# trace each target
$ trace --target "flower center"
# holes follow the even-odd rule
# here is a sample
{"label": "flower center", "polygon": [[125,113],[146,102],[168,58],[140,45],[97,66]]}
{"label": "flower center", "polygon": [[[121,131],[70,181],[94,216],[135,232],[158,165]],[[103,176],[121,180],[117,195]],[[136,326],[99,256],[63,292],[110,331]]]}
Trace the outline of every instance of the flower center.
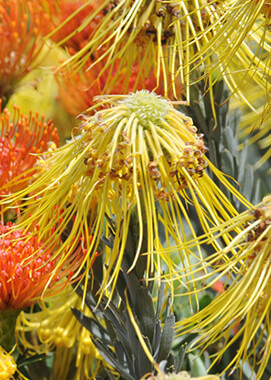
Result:
{"label": "flower center", "polygon": [[129,96],[124,100],[119,103],[125,104],[128,108],[128,117],[135,113],[140,121],[140,125],[145,129],[149,129],[150,122],[153,124],[161,127],[162,125],[161,121],[165,120],[165,118],[171,108],[172,107],[168,101],[164,99],[152,92],[146,90],[142,90],[135,93]]}

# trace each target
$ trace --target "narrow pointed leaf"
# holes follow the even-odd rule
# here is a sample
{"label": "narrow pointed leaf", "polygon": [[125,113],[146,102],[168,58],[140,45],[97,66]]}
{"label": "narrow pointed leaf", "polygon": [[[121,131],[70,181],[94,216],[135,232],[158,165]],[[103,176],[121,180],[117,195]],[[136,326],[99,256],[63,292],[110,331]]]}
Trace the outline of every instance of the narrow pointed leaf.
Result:
{"label": "narrow pointed leaf", "polygon": [[170,352],[175,332],[174,330],[175,326],[175,316],[174,314],[170,314],[170,315],[166,317],[165,322],[162,333],[159,352],[157,357],[157,361],[158,363],[163,360],[166,360]]}

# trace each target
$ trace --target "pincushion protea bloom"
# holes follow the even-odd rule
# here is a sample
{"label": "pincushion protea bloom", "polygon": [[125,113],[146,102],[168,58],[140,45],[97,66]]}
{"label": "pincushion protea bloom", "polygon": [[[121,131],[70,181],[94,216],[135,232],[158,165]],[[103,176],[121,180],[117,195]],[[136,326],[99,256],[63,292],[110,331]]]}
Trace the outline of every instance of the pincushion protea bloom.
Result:
{"label": "pincushion protea bloom", "polygon": [[[195,233],[189,217],[188,204],[194,205],[203,229],[207,231],[210,225],[219,225],[221,221],[230,219],[236,212],[233,206],[206,173],[207,165],[218,177],[241,201],[246,202],[205,157],[206,150],[202,135],[198,134],[192,120],[174,109],[170,102],[148,91],[140,91],[127,96],[108,96],[95,106],[99,111],[82,125],[78,135],[73,140],[54,152],[45,160],[46,172],[39,177],[30,185],[13,196],[2,201],[8,205],[10,201],[20,202],[24,198],[25,212],[20,223],[20,228],[24,228],[38,220],[42,237],[46,236],[55,223],[55,206],[63,207],[62,219],[49,239],[57,239],[63,232],[67,224],[73,219],[70,233],[62,246],[56,250],[54,257],[61,257],[60,262],[65,261],[74,250],[74,236],[84,236],[86,254],[84,262],[89,267],[101,238],[105,236],[109,242],[112,229],[115,236],[112,249],[106,248],[104,255],[104,279],[102,290],[115,285],[124,253],[130,223],[134,223],[134,232],[138,237],[138,244],[133,248],[134,256],[131,263],[130,270],[134,268],[141,254],[147,253],[146,272],[153,273],[156,269],[160,274],[163,260],[170,274],[174,272],[174,264],[169,255],[169,240],[172,239],[179,245],[187,239],[183,224],[184,219],[195,238]],[[184,266],[190,263],[188,251],[179,248],[179,254]],[[167,250],[163,246],[161,231],[164,233]],[[106,220],[110,220],[111,225],[105,225]]]}
{"label": "pincushion protea bloom", "polygon": [[[226,281],[225,290],[220,294],[204,309],[187,319],[177,323],[177,330],[180,334],[190,331],[197,332],[201,334],[195,345],[204,348],[218,341],[224,342],[211,365],[216,363],[230,346],[240,339],[239,347],[230,363],[224,370],[225,372],[233,366],[233,370],[241,366],[244,361],[248,363],[252,370],[257,369],[257,379],[261,379],[271,356],[271,345],[270,341],[271,331],[270,323],[271,309],[271,196],[267,196],[253,211],[247,211],[221,226],[226,230],[232,230],[233,226],[240,226],[241,232],[235,236],[227,247],[211,256],[205,264],[206,268],[216,262],[216,268],[212,273],[215,277],[214,281],[228,273],[229,277]],[[191,271],[199,272],[195,266]],[[197,279],[200,281],[208,276],[204,276]],[[206,241],[212,242],[206,237]],[[225,264],[217,264],[223,262]]]}
{"label": "pincushion protea bloom", "polygon": [[[6,107],[0,117],[0,190],[2,194],[6,194],[24,187],[32,177],[35,171],[34,165],[37,159],[37,155],[48,149],[50,143],[56,146],[59,144],[59,137],[56,129],[50,120],[47,124],[44,120],[44,116],[39,117],[38,113],[32,114],[31,111],[29,116],[22,115],[18,106],[13,105],[13,117]],[[15,187],[13,183],[15,178],[17,182]],[[1,98],[0,100],[0,112],[1,110]]]}
{"label": "pincushion protea bloom", "polygon": [[33,67],[43,45],[42,39],[39,36],[39,23],[45,13],[45,10],[37,16],[34,12],[33,5],[39,3],[39,0],[35,1],[31,0],[0,0],[0,38],[1,42],[0,57],[0,97],[6,102],[14,91],[18,83]]}
{"label": "pincushion protea bloom", "polygon": [[[23,230],[14,231],[14,226],[10,221],[6,225],[0,224],[0,345],[9,351],[14,344],[14,330],[17,316],[20,310],[24,309],[38,301],[43,295],[46,287],[47,289],[47,295],[53,294],[61,290],[61,287],[65,286],[65,281],[59,281],[64,277],[71,277],[70,267],[56,269],[56,260],[52,260],[52,248],[46,250],[44,245],[35,237]],[[50,286],[47,285],[50,279]]]}
{"label": "pincushion protea bloom", "polygon": [[[90,373],[94,376],[99,367],[98,363],[101,359],[96,349],[91,340],[89,331],[82,326],[74,317],[71,309],[75,308],[80,310],[89,317],[92,315],[87,307],[82,305],[82,301],[71,287],[67,287],[58,294],[50,299],[47,303],[41,302],[39,303],[41,311],[33,313],[31,312],[23,312],[18,316],[16,330],[18,345],[36,352],[41,352],[55,350],[55,358],[53,372],[55,378],[66,378],[65,373],[70,367],[74,359],[74,355],[76,355],[75,363],[76,373],[74,378],[79,379],[88,379]],[[37,336],[38,340],[34,343],[33,336]],[[74,349],[76,346],[76,354]]]}
{"label": "pincushion protea bloom", "polygon": [[[9,221],[7,225],[0,224],[0,268],[0,310],[12,309],[21,310],[36,302],[42,295],[49,279],[56,266],[56,261],[51,259],[53,253],[46,252],[45,246],[29,233],[20,230],[14,231],[14,226]],[[60,273],[56,273],[50,287],[57,283],[60,279]]]}
{"label": "pincushion protea bloom", "polygon": [[[55,74],[59,87],[60,98],[66,110],[72,115],[77,116],[81,113],[94,105],[93,97],[102,94],[125,94],[136,90],[147,89],[150,91],[156,87],[156,93],[163,94],[163,86],[162,82],[157,89],[154,69],[148,70],[148,75],[145,75],[145,69],[138,64],[131,66],[123,67],[119,67],[120,60],[115,60],[114,65],[104,70],[106,63],[106,58],[100,59],[104,52],[104,48],[92,54],[90,58],[80,70],[66,69],[56,70]],[[103,18],[102,12],[98,13],[94,11],[102,4],[102,0],[92,2],[80,1],[60,1],[58,5],[61,10],[57,18],[59,23],[69,20],[63,27],[50,36],[56,41],[64,40],[64,46],[67,46],[70,54],[74,55],[87,44],[90,35],[92,35],[98,27]],[[86,28],[75,34],[69,39],[64,39],[73,31],[86,23],[85,19],[95,12],[96,16]],[[181,83],[177,90],[179,98],[181,96],[182,88]],[[91,69],[87,69],[96,61],[98,62]],[[73,17],[72,14],[77,10],[79,10]]]}
{"label": "pincushion protea bloom", "polygon": [[238,93],[245,99],[244,93],[240,90],[244,84],[251,80],[268,90],[268,79],[270,75],[269,62],[270,48],[269,44],[270,34],[268,26],[270,22],[270,9],[268,0],[255,0],[251,1],[239,0],[202,1],[194,0],[161,1],[133,0],[120,1],[103,0],[102,4],[84,20],[83,26],[94,21],[97,14],[102,12],[103,16],[98,27],[89,37],[88,42],[79,52],[71,57],[66,63],[76,68],[80,65],[84,66],[93,53],[102,51],[93,65],[106,58],[105,70],[114,66],[116,60],[120,60],[120,69],[137,65],[145,69],[146,78],[151,69],[155,70],[158,85],[163,78],[164,85],[164,94],[168,95],[169,88],[173,88],[173,96],[177,95],[175,91],[180,81],[186,89],[186,98],[190,100],[190,86],[194,82],[206,77],[209,86],[209,90],[222,73],[232,91]]}
{"label": "pincushion protea bloom", "polygon": [[[151,1],[149,5],[145,0],[118,2],[105,0],[99,1],[95,0],[86,2],[92,4],[97,8],[84,19],[83,25],[95,22],[99,14],[99,22],[88,37],[84,47],[70,58],[67,63],[73,62],[72,68],[84,67],[92,57],[89,68],[104,61],[104,66],[98,75],[102,75],[107,70],[112,71],[117,62],[118,69],[116,76],[126,70],[129,78],[129,70],[133,67],[139,67],[138,76],[146,80],[153,70],[157,79],[152,90],[158,90],[160,79],[164,85],[164,90],[163,94],[167,95],[171,90],[175,99],[180,92],[175,85],[175,80],[179,84],[185,81],[184,77],[186,73],[182,71],[183,54],[177,52],[181,36],[180,27],[175,28],[174,22],[179,18],[179,3],[175,6],[169,2],[166,6]],[[51,37],[65,26],[65,22],[51,33]],[[157,15],[163,7],[165,15]],[[177,70],[181,70],[181,80],[178,76]],[[78,58],[82,58],[78,64]],[[110,81],[106,84],[110,86]]]}

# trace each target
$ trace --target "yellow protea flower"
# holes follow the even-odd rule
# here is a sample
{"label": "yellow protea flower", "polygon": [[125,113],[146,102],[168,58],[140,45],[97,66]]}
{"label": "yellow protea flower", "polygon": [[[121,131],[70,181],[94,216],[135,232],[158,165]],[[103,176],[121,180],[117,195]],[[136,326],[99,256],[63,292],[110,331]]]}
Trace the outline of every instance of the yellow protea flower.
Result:
{"label": "yellow protea flower", "polygon": [[[83,312],[87,317],[91,317],[91,313],[87,306],[82,306],[81,298],[69,287],[68,287],[46,303],[40,302],[41,311],[37,312],[21,312],[17,320],[16,335],[18,343],[18,348],[22,346],[34,352],[38,352],[55,351],[55,356],[54,365],[52,371],[54,378],[66,379],[75,357],[76,372],[73,380],[78,380],[93,379],[98,368],[101,357],[92,342],[89,331],[82,326],[73,315],[71,308],[75,308]],[[34,336],[39,339],[33,339]]]}
{"label": "yellow protea flower", "polygon": [[[59,257],[59,265],[73,253],[81,236],[83,252],[81,269],[87,273],[99,248],[100,238],[105,235],[110,241],[110,232],[113,228],[115,237],[110,248],[106,247],[104,253],[104,276],[102,290],[115,286],[126,246],[130,223],[133,223],[133,232],[137,237],[138,245],[132,248],[133,256],[129,270],[134,269],[141,254],[147,253],[146,273],[162,272],[162,261],[167,267],[167,272],[173,274],[175,264],[170,258],[170,239],[178,245],[180,258],[185,269],[190,263],[189,253],[180,246],[186,240],[187,228],[193,237],[196,237],[189,215],[188,204],[194,206],[203,229],[207,232],[210,226],[217,225],[237,214],[231,203],[206,173],[206,168],[212,170],[219,180],[243,202],[250,206],[205,156],[206,148],[201,134],[197,134],[197,130],[191,119],[175,109],[170,102],[148,91],[141,91],[131,95],[106,97],[95,107],[99,110],[82,125],[77,136],[70,142],[48,155],[41,167],[41,174],[25,189],[1,201],[9,204],[13,200],[16,204],[23,198],[25,210],[18,226],[28,228],[36,221],[39,226],[40,238],[45,240],[45,246],[51,246],[69,229],[66,239],[60,247],[56,249],[53,258]],[[104,223],[110,219],[114,219],[114,227]],[[201,259],[200,246],[195,254],[197,258]],[[61,214],[57,216],[57,210],[61,210]],[[161,239],[161,231],[165,237]]]}
{"label": "yellow protea flower", "polygon": [[17,369],[17,366],[11,354],[7,353],[1,346],[0,349],[0,380],[8,380],[13,379],[13,375],[14,375]]}
{"label": "yellow protea flower", "polygon": [[264,89],[267,95],[270,91],[270,40],[271,36],[269,27],[270,23],[270,5],[269,0],[254,0],[250,1],[242,0],[227,0],[218,3],[218,6],[211,1],[211,7],[213,11],[208,10],[211,14],[213,18],[213,23],[209,27],[213,33],[212,37],[206,44],[204,50],[200,50],[193,58],[195,61],[200,55],[209,54],[211,50],[217,58],[216,62],[211,67],[207,67],[207,71],[218,69],[222,72],[223,77],[232,93],[238,94],[242,100],[246,103],[253,109],[253,104],[250,103],[246,87],[251,83],[256,84],[260,89]]}
{"label": "yellow protea flower", "polygon": [[[211,365],[214,365],[237,339],[241,339],[239,347],[230,363],[224,370],[235,369],[242,366],[242,363],[247,362],[253,370],[257,367],[257,379],[261,379],[271,355],[271,328],[270,323],[271,309],[271,197],[269,194],[254,210],[245,212],[220,227],[231,231],[233,227],[239,225],[242,231],[234,237],[227,247],[211,256],[205,262],[206,268],[215,264],[215,268],[212,272],[213,279],[209,286],[224,276],[225,289],[204,309],[188,318],[177,323],[177,331],[181,334],[188,331],[199,332],[200,336],[194,346],[204,348],[218,341],[223,342]],[[198,264],[191,268],[191,272],[200,273],[200,265]],[[207,276],[199,276],[198,281],[206,280]],[[229,272],[228,279],[225,282],[225,275]],[[207,241],[208,237],[204,236],[202,242]]]}
{"label": "yellow protea flower", "polygon": [[[121,0],[117,1],[107,0],[100,1],[90,0],[81,9],[92,3],[96,4],[96,10],[85,19],[81,26],[74,31],[71,36],[87,25],[95,21],[95,27],[84,47],[64,63],[76,69],[85,65],[89,58],[93,61],[88,65],[90,69],[97,64],[105,60],[104,67],[100,75],[110,67],[112,74],[108,79],[108,87],[112,80],[117,81],[118,73],[127,72],[127,79],[135,66],[139,66],[138,80],[148,76],[151,70],[155,69],[157,81],[157,88],[161,81],[164,86],[164,92],[167,97],[172,93],[175,98],[180,98],[180,85],[186,89],[186,99],[190,101],[190,86],[204,77],[208,79],[209,90],[222,73],[231,90],[238,93],[245,99],[244,94],[239,87],[252,80],[265,89],[270,75],[270,31],[268,27],[270,23],[270,5],[268,0],[221,0],[217,1],[197,0],[170,0],[165,2],[154,0]],[[54,32],[65,26],[64,22]],[[118,69],[116,73],[114,68],[117,63]],[[100,20],[97,26],[97,14]],[[137,84],[135,80],[135,90]]]}

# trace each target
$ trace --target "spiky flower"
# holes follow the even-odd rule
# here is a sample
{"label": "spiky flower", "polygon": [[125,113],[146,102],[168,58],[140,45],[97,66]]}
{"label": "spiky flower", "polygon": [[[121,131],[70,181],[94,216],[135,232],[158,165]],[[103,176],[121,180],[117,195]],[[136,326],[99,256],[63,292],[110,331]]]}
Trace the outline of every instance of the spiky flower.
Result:
{"label": "spiky flower", "polygon": [[70,275],[69,270],[64,270],[58,269],[52,278],[52,273],[56,267],[56,260],[52,260],[52,248],[46,250],[43,244],[35,237],[23,230],[14,231],[14,226],[10,221],[6,225],[0,224],[0,345],[9,351],[14,345],[14,332],[17,315],[20,311],[37,302],[42,296],[50,279],[50,289],[47,290],[47,295],[52,294],[60,290],[66,284],[59,282],[61,278]]}
{"label": "spiky flower", "polygon": [[[247,362],[252,370],[257,369],[257,378],[261,379],[271,355],[271,346],[270,342],[271,330],[270,324],[271,308],[271,257],[270,253],[271,235],[271,197],[267,196],[253,211],[246,211],[222,226],[224,229],[231,230],[233,225],[239,225],[242,231],[232,239],[231,243],[224,249],[210,256],[206,266],[216,263],[216,268],[212,273],[215,277],[214,282],[218,278],[228,274],[224,291],[215,298],[206,308],[187,319],[177,323],[179,333],[190,331],[196,331],[202,334],[195,345],[205,347],[219,341],[224,342],[211,365],[214,365],[231,345],[240,339],[239,347],[230,363],[224,370],[235,369],[242,366],[242,363]],[[198,280],[206,279],[205,275]]]}
{"label": "spiky flower", "polygon": [[[232,205],[207,174],[206,169],[208,165],[225,185],[244,201],[208,160],[205,155],[207,149],[204,144],[202,135],[198,134],[192,120],[174,109],[171,103],[153,93],[142,91],[126,96],[116,96],[104,98],[96,107],[99,111],[82,125],[78,136],[45,159],[46,172],[35,180],[31,185],[10,198],[2,201],[7,204],[10,200],[18,202],[24,198],[26,209],[19,228],[25,227],[38,220],[41,236],[48,237],[48,231],[55,225],[55,207],[63,208],[61,220],[49,240],[57,239],[72,221],[69,235],[62,246],[56,250],[54,257],[61,257],[61,262],[73,253],[75,247],[74,236],[84,236],[84,246],[86,253],[84,262],[88,269],[102,236],[110,241],[110,231],[114,231],[115,238],[112,251],[106,248],[104,254],[104,275],[103,290],[116,283],[124,252],[130,222],[134,224],[134,234],[138,236],[130,269],[134,268],[141,254],[145,253],[147,261],[146,268],[147,273],[162,270],[162,261],[168,267],[169,273],[173,273],[174,265],[169,256],[169,242],[171,238],[179,245],[187,239],[183,224],[185,219],[191,234],[196,236],[189,218],[188,204],[195,208],[200,222],[204,230],[208,230],[209,226],[231,218],[236,212]],[[179,255],[185,267],[190,261],[188,251],[179,249]],[[165,249],[161,231],[165,237]],[[105,225],[106,219],[110,224]]]}
{"label": "spiky flower", "polygon": [[43,45],[41,38],[39,38],[39,21],[43,18],[45,11],[38,16],[34,12],[33,5],[40,1],[26,0],[0,0],[0,38],[1,42],[0,59],[0,97],[6,102],[16,88],[18,83],[33,67]]}
{"label": "spiky flower", "polygon": [[116,60],[120,60],[120,69],[137,65],[145,70],[144,76],[148,76],[150,70],[154,68],[158,84],[164,81],[164,94],[168,96],[168,91],[172,87],[174,97],[178,97],[176,91],[181,82],[186,89],[186,98],[190,100],[190,86],[194,82],[206,77],[209,84],[209,91],[221,73],[234,93],[235,91],[245,98],[244,92],[239,91],[249,80],[253,80],[268,91],[270,74],[269,63],[270,48],[269,44],[270,34],[268,26],[270,22],[269,2],[265,0],[221,0],[217,1],[197,0],[158,1],[154,0],[131,0],[121,1],[103,0],[102,4],[91,14],[85,19],[84,25],[93,21],[98,13],[104,13],[97,29],[89,36],[88,43],[75,55],[66,62],[75,66],[84,66],[91,55],[100,50],[101,54],[91,67],[105,57],[107,61],[104,70],[114,66]]}
{"label": "spiky flower", "polygon": [[[111,71],[117,65],[119,69],[116,76],[126,70],[129,78],[129,69],[139,66],[138,77],[145,81],[153,69],[157,79],[152,90],[157,89],[161,80],[164,84],[164,94],[168,95],[170,91],[175,98],[180,94],[179,88],[186,74],[183,70],[183,54],[178,52],[178,45],[181,41],[181,31],[179,26],[174,26],[180,15],[180,5],[169,2],[166,6],[154,1],[149,2],[145,0],[118,2],[103,0],[98,5],[95,12],[89,14],[83,24],[91,23],[96,20],[97,14],[101,14],[99,24],[88,37],[88,41],[82,49],[71,57],[72,63],[82,56],[79,66],[75,61],[75,67],[85,66],[89,59],[92,58],[89,68],[103,61],[104,66],[98,75],[102,75],[107,70]],[[51,34],[58,33],[61,26]],[[106,84],[110,86],[110,81]]]}
{"label": "spiky flower", "polygon": [[[1,269],[0,274],[0,310],[13,309],[19,310],[24,309],[37,301],[43,293],[47,283],[56,265],[56,261],[52,259],[52,255],[46,249],[42,243],[38,241],[36,237],[32,237],[31,234],[21,230],[14,231],[14,226],[9,221],[7,225],[0,224],[0,265]],[[60,277],[56,274],[51,285],[58,282]]]}
{"label": "spiky flower", "polygon": [[[44,116],[39,117],[38,113],[33,114],[31,111],[29,116],[22,115],[18,106],[13,105],[13,116],[6,107],[0,117],[0,190],[2,194],[6,194],[24,187],[32,178],[35,172],[34,166],[37,159],[37,155],[47,150],[50,143],[56,146],[59,144],[59,137],[56,129],[50,120],[47,124],[44,120]],[[16,186],[12,183],[15,178],[17,182]],[[0,112],[1,110],[1,98],[0,100]],[[16,177],[20,177],[20,183]]]}
{"label": "spiky flower", "polygon": [[[151,90],[156,87],[156,82],[154,70],[148,70],[148,76],[145,75],[145,69],[137,65],[130,66],[119,68],[119,60],[116,59],[113,66],[104,70],[106,63],[106,59],[102,57],[104,50],[100,49],[92,54],[90,58],[80,70],[66,69],[56,70],[55,75],[59,88],[60,98],[66,110],[73,116],[77,116],[94,105],[93,98],[98,95],[104,94],[125,94],[137,90],[146,89]],[[61,10],[58,16],[58,25],[67,19],[67,23],[55,33],[50,36],[56,41],[64,40],[64,46],[67,46],[70,54],[74,55],[87,44],[89,36],[93,34],[98,27],[103,17],[101,12],[97,14],[96,10],[101,6],[102,1],[87,2],[80,0],[66,2],[60,1],[58,5]],[[86,16],[92,15],[95,11],[95,16],[91,23],[89,23],[85,29],[80,28],[80,32],[74,34],[67,41],[68,36],[81,25],[84,25]],[[163,86],[161,85],[156,90],[157,94],[163,93]],[[90,70],[88,69],[94,61],[98,61]],[[180,86],[178,93],[181,93],[182,89]],[[73,13],[78,10],[74,16]]]}
{"label": "spiky flower", "polygon": [[[29,312],[23,312],[18,316],[16,329],[17,335],[17,339],[19,346],[40,352],[55,350],[55,358],[54,365],[52,370],[55,378],[59,378],[66,379],[68,371],[73,371],[75,358],[75,366],[76,370],[75,379],[89,379],[90,374],[95,377],[95,373],[99,366],[98,364],[101,359],[90,338],[90,333],[76,319],[73,315],[71,308],[77,308],[81,310],[89,317],[92,315],[86,306],[82,306],[81,300],[71,287],[66,287],[63,291],[54,297],[47,303],[40,302],[41,311],[35,313]],[[38,337],[37,341],[33,340],[33,336]],[[74,349],[76,346],[76,353]]]}
{"label": "spiky flower", "polygon": [[17,367],[15,362],[11,354],[7,353],[1,346],[0,348],[0,378],[1,380],[5,380],[12,379],[14,374],[15,374]]}

